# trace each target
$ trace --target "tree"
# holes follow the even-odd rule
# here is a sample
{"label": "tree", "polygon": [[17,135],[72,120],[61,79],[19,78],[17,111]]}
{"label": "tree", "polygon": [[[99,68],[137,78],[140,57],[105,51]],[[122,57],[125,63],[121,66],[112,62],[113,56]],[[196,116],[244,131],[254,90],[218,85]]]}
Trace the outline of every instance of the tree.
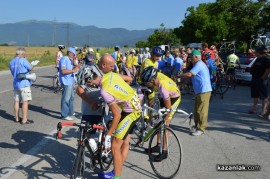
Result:
{"label": "tree", "polygon": [[270,2],[266,0],[260,0],[256,1],[248,0],[218,0],[213,3],[205,3],[199,4],[198,8],[192,7],[187,8],[185,19],[182,21],[182,25],[174,30],[174,32],[178,38],[180,38],[184,45],[193,42],[200,42],[204,41],[213,44],[218,44],[224,38],[230,41],[236,40],[238,44],[245,44],[249,43],[251,35],[258,33],[261,28],[266,29],[270,21]]}
{"label": "tree", "polygon": [[151,47],[158,46],[163,44],[165,45],[169,45],[171,46],[180,44],[180,40],[179,39],[174,32],[174,30],[172,29],[166,29],[165,25],[163,23],[160,25],[160,29],[155,30],[153,34],[148,37],[147,41],[138,41],[135,45],[140,48],[147,47]]}

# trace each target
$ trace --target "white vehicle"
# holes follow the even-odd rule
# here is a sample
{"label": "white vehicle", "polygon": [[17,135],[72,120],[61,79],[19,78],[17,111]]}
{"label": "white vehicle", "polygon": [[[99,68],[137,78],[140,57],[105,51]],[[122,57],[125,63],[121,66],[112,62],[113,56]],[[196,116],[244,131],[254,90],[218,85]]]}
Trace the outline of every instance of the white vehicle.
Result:
{"label": "white vehicle", "polygon": [[164,51],[170,50],[170,49],[169,45],[160,45],[159,47]]}
{"label": "white vehicle", "polygon": [[239,57],[240,62],[241,66],[241,68],[240,69],[236,67],[235,72],[235,76],[236,80],[241,81],[246,81],[250,82],[252,80],[252,76],[250,72],[250,69],[251,67],[254,63],[257,57],[249,57],[245,56],[247,57]]}

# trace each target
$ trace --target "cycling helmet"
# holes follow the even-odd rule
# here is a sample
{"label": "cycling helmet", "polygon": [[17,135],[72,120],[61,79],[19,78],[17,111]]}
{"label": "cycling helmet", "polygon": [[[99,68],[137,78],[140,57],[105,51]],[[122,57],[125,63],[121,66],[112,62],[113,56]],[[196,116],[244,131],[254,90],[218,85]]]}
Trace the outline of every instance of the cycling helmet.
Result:
{"label": "cycling helmet", "polygon": [[211,58],[211,53],[212,52],[208,51],[204,53],[204,55],[207,59],[210,58]]}
{"label": "cycling helmet", "polygon": [[148,52],[149,51],[149,47],[145,47],[145,51]]}
{"label": "cycling helmet", "polygon": [[77,46],[72,47],[77,51],[79,51],[79,50]]}
{"label": "cycling helmet", "polygon": [[116,46],[114,47],[115,51],[117,51],[121,48],[118,46]]}
{"label": "cycling helmet", "polygon": [[58,45],[58,48],[61,49],[65,49],[65,46],[63,45]]}
{"label": "cycling helmet", "polygon": [[102,76],[103,74],[99,69],[97,65],[95,64],[91,65],[85,65],[78,71],[77,78],[77,83],[80,85],[85,85],[86,83],[89,79],[93,79],[94,76]]}
{"label": "cycling helmet", "polygon": [[143,83],[150,82],[153,78],[157,77],[157,70],[152,66],[150,66],[146,68],[142,71],[140,78]]}
{"label": "cycling helmet", "polygon": [[161,48],[162,47],[155,47],[152,49],[152,53],[157,56],[161,56],[165,53],[164,52]]}
{"label": "cycling helmet", "polygon": [[101,49],[99,48],[95,49],[98,51]]}
{"label": "cycling helmet", "polygon": [[214,50],[216,50],[216,46],[214,45],[213,44],[210,48],[210,50],[216,51]]}

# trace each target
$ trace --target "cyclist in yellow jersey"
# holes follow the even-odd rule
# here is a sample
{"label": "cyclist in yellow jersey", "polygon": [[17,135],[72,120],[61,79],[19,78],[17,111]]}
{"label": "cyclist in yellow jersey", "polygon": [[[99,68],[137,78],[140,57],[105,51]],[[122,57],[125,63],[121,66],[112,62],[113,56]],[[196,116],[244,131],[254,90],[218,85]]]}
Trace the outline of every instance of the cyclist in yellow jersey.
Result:
{"label": "cyclist in yellow jersey", "polygon": [[[86,80],[89,86],[97,86],[101,88],[101,95],[106,103],[109,105],[110,110],[113,114],[112,124],[105,138],[105,149],[112,148],[114,168],[114,174],[116,178],[121,176],[123,164],[127,157],[128,152],[129,148],[129,143],[134,126],[136,122],[139,118],[141,114],[141,107],[139,99],[137,94],[118,74],[111,72],[104,74],[103,77],[98,76],[94,71],[88,71],[88,79]],[[112,141],[112,145],[110,145],[111,137],[114,132],[114,137]],[[119,111],[119,106],[122,110],[122,112]]]}
{"label": "cyclist in yellow jersey", "polygon": [[[174,81],[165,75],[161,73],[157,72],[157,71],[154,67],[150,66],[143,70],[142,74],[141,75],[141,81],[148,87],[154,87],[154,90],[159,92],[160,95],[162,99],[160,101],[160,106],[161,108],[166,107],[164,108],[176,110],[181,101],[181,96],[180,91]],[[155,159],[156,161],[160,161],[166,158],[167,158],[167,152],[166,145],[164,145],[164,146],[162,154],[157,156]],[[151,152],[158,152],[159,150],[159,145],[161,142],[160,136],[158,134],[157,141],[157,145],[152,148],[151,147]],[[166,121],[166,125],[169,126],[171,120],[175,112],[171,112],[166,115],[165,119]],[[148,152],[148,150],[145,151]]]}
{"label": "cyclist in yellow jersey", "polygon": [[230,54],[227,58],[227,67],[226,74],[227,80],[230,80],[235,75],[235,71],[236,65],[237,63],[240,69],[240,62],[239,58],[235,53],[233,50],[232,54]]}

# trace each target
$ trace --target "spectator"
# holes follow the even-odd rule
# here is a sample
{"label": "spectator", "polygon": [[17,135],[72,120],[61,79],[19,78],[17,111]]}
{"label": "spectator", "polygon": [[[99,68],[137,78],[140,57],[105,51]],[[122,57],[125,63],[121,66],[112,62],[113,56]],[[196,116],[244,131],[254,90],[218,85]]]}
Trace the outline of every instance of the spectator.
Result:
{"label": "spectator", "polygon": [[[33,69],[31,65],[25,57],[26,57],[25,50],[24,48],[18,48],[16,51],[16,55],[14,59],[9,63],[9,68],[13,77],[14,98],[15,101],[14,104],[15,122],[19,122],[22,124],[29,124],[28,118],[27,116],[29,100],[30,101],[32,100],[31,87],[32,83],[30,80],[26,79],[21,79],[19,78],[19,74],[26,74],[30,72]],[[22,102],[22,120],[19,116],[19,103]]]}
{"label": "spectator", "polygon": [[174,54],[175,52],[175,57],[173,63],[172,77],[175,81],[177,79],[177,75],[182,71],[183,62],[184,64],[182,57],[181,59],[181,55],[178,49],[175,49]]}
{"label": "spectator", "polygon": [[207,43],[203,43],[202,46],[202,50],[203,50],[202,54],[202,58],[203,62],[207,63],[206,62],[206,59],[204,55],[205,52],[211,52],[211,59],[214,59],[215,57],[213,51],[208,48],[208,44]]}
{"label": "spectator", "polygon": [[250,115],[251,114],[256,114],[257,112],[258,106],[260,99],[263,101],[261,115],[265,115],[266,114],[266,110],[268,103],[267,81],[268,76],[270,72],[270,60],[268,56],[267,55],[267,48],[264,46],[258,47],[255,51],[257,58],[250,70],[251,75],[252,73],[251,90],[251,96],[253,99],[253,106],[251,110],[249,110]]}
{"label": "spectator", "polygon": [[170,51],[168,49],[165,53],[164,62],[165,60],[166,67],[164,72],[163,72],[166,76],[171,77],[171,74],[173,66],[174,57],[172,56]]}
{"label": "spectator", "polygon": [[63,87],[61,102],[61,117],[66,120],[72,120],[74,119],[69,116],[76,114],[74,112],[73,103],[74,105],[74,73],[78,71],[79,69],[79,67],[77,65],[74,69],[74,58],[76,54],[76,52],[74,48],[70,47],[67,52],[67,56],[62,57],[60,60],[59,64],[60,72],[60,76],[59,74],[60,81]]}
{"label": "spectator", "polygon": [[101,48],[97,48],[96,51],[95,55],[96,59],[96,64],[98,64],[98,62],[100,59],[100,51],[99,53],[100,49]]}
{"label": "spectator", "polygon": [[201,53],[197,50],[193,50],[192,55],[192,59],[193,67],[190,72],[185,73],[180,75],[180,77],[188,77],[192,78],[193,90],[194,88],[195,95],[194,114],[194,118],[195,126],[192,130],[192,135],[197,136],[204,134],[206,128],[208,117],[209,103],[211,95],[211,91],[212,91],[210,79],[209,71],[206,65],[201,59]]}
{"label": "spectator", "polygon": [[91,47],[90,49],[89,47],[88,52],[86,55],[85,60],[84,58],[85,64],[90,65],[94,65],[92,64],[96,63],[96,58],[94,54],[94,51]]}

